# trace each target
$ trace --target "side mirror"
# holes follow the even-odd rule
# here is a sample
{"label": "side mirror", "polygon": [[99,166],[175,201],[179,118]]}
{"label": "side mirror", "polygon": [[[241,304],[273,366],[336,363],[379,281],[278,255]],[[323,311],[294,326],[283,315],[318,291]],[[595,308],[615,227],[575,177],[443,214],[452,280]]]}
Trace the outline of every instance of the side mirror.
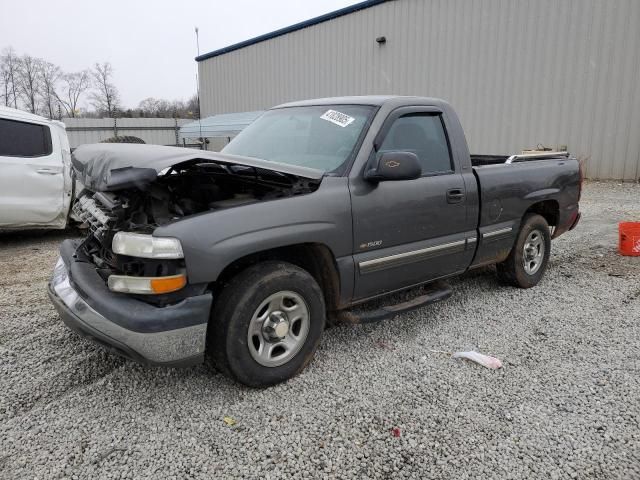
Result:
{"label": "side mirror", "polygon": [[364,179],[375,182],[384,181],[411,180],[419,178],[422,173],[422,169],[418,159],[417,155],[411,152],[385,152],[379,158],[376,166],[365,173]]}

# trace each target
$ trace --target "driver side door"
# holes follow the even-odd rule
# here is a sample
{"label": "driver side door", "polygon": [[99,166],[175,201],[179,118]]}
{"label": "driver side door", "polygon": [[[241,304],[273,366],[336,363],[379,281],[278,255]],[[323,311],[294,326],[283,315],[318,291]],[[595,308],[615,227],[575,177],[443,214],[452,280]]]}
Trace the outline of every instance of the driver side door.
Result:
{"label": "driver side door", "polygon": [[435,108],[419,107],[402,107],[400,112],[390,115],[388,120],[391,124],[377,151],[372,151],[370,160],[390,151],[402,151],[416,153],[422,167],[422,177],[412,180],[369,182],[360,177],[352,179],[350,186],[352,201],[354,240],[355,281],[354,300],[361,300],[387,292],[397,290],[463,271],[471,261],[475,239],[475,218],[468,218],[467,199],[462,173],[453,160],[446,130],[446,123],[442,113]]}

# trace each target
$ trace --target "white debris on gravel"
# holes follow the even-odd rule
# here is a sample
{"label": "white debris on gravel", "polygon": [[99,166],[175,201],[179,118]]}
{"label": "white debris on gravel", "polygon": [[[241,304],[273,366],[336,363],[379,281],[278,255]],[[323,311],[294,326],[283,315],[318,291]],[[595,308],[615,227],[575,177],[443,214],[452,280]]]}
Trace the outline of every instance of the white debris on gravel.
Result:
{"label": "white debris on gravel", "polygon": [[489,369],[497,369],[502,368],[502,362],[497,358],[485,355],[478,352],[472,351],[466,352],[456,352],[452,354],[452,358],[457,359],[465,359],[476,363],[485,367]]}
{"label": "white debris on gravel", "polygon": [[[201,367],[183,370],[145,368],[117,357],[70,332],[58,318],[46,295],[46,287],[63,234],[7,234],[0,236],[0,478],[458,478],[640,478],[640,259],[616,255],[617,221],[640,219],[640,185],[590,182],[582,200],[583,219],[578,229],[554,241],[549,271],[537,289],[521,290],[499,286],[490,269],[473,272],[453,282],[454,294],[449,300],[375,325],[335,327],[327,330],[315,360],[304,373],[283,385],[263,390],[247,389]],[[504,360],[503,368],[491,372],[430,351],[451,349],[489,352]]]}

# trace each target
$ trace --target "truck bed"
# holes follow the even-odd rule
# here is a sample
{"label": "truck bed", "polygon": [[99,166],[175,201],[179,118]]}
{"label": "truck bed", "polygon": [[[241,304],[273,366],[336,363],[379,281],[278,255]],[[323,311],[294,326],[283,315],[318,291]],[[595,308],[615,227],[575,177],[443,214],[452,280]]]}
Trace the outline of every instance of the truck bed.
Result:
{"label": "truck bed", "polygon": [[[549,223],[556,228],[553,235],[558,236],[572,226],[577,214],[580,186],[579,166],[576,158],[569,158],[565,152],[552,152],[552,154],[518,156],[481,155],[472,160],[474,174],[477,180],[480,196],[479,235],[484,238],[480,242],[473,266],[495,263],[496,258],[502,260],[511,249],[523,215],[532,204],[542,204],[541,208],[548,213]],[[510,232],[485,239],[486,233],[496,231]]]}
{"label": "truck bed", "polygon": [[490,165],[495,165],[508,163],[521,162],[531,160],[552,159],[557,158],[568,157],[568,152],[548,151],[550,152],[543,152],[527,154],[505,155],[477,154],[470,154],[472,166],[479,167]]}

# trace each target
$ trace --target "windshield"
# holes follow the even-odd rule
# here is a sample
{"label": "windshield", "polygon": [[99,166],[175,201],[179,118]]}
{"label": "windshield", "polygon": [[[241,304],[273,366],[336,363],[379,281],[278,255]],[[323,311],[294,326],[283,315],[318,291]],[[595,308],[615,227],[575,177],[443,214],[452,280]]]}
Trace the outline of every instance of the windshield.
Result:
{"label": "windshield", "polygon": [[369,118],[375,107],[360,105],[330,105],[283,108],[268,111],[246,128],[223,149],[223,153],[257,158],[287,164],[312,168],[326,172],[335,171],[345,164],[352,153]]}

